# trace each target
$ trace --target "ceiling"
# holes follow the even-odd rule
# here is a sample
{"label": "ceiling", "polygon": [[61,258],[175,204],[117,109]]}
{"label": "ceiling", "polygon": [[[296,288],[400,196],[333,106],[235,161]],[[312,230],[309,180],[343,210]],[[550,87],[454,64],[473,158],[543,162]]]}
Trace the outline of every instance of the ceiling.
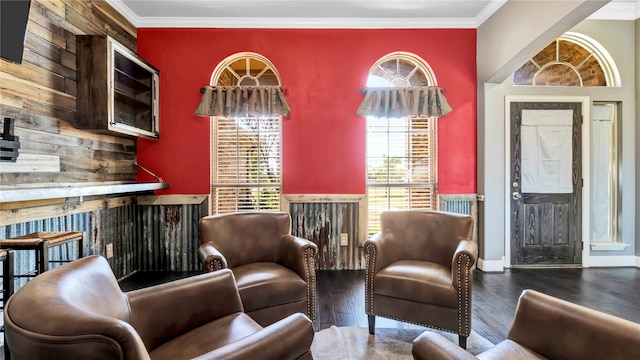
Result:
{"label": "ceiling", "polygon": [[[126,17],[137,27],[167,27],[252,28],[476,28],[508,0],[107,0],[112,6]],[[640,17],[640,0],[613,0],[595,14],[591,18],[604,19],[632,20]]]}

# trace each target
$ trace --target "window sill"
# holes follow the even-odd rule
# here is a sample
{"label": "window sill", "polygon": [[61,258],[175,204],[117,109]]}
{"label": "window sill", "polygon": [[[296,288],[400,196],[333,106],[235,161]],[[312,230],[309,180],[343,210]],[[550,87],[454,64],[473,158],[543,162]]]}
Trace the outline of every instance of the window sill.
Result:
{"label": "window sill", "polygon": [[594,242],[590,244],[591,248],[591,250],[596,251],[619,251],[623,250],[627,247],[631,245],[629,244],[622,243],[616,242]]}

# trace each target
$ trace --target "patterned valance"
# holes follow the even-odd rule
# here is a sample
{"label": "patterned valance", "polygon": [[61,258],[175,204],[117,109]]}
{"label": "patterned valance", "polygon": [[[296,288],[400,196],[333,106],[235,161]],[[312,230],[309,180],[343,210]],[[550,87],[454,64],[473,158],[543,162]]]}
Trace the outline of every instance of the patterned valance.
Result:
{"label": "patterned valance", "polygon": [[251,87],[241,86],[217,87],[205,86],[202,99],[198,107],[195,111],[195,115],[204,116],[239,117],[256,116],[264,116],[268,117],[277,116],[287,116],[291,113],[280,86],[261,86]]}
{"label": "patterned valance", "polygon": [[395,87],[373,88],[366,88],[366,94],[356,113],[361,116],[371,116],[392,118],[403,117],[430,117],[435,116],[440,117],[445,115],[452,111],[443,94],[441,88],[433,87]]}

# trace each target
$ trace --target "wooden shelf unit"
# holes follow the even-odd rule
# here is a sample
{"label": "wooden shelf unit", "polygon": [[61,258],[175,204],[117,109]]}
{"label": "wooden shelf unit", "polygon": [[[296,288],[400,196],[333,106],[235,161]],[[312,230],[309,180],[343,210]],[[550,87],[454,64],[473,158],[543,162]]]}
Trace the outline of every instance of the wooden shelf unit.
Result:
{"label": "wooden shelf unit", "polygon": [[77,65],[78,93],[77,98],[78,126],[83,129],[107,133],[115,132],[128,135],[159,139],[159,71],[135,53],[110,37],[103,35],[77,36]]}

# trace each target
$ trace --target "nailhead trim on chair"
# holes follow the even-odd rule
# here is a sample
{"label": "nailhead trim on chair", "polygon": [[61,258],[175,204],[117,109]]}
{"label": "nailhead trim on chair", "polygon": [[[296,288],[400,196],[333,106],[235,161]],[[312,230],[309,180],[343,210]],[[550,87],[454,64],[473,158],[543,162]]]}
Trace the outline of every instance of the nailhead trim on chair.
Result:
{"label": "nailhead trim on chair", "polygon": [[[470,271],[469,267],[470,261],[470,257],[466,254],[463,253],[458,256],[457,262],[458,266],[457,276],[458,280],[458,334],[470,334],[469,308],[469,275]],[[461,273],[464,269],[464,289],[462,288]],[[464,258],[465,262],[464,267],[462,265],[462,258]],[[463,309],[464,311],[464,327],[463,324]]]}
{"label": "nailhead trim on chair", "polygon": [[365,248],[366,265],[365,280],[365,307],[368,315],[374,315],[373,295],[374,295],[373,273],[375,269],[376,257],[377,253],[375,245],[368,244]]}
{"label": "nailhead trim on chair", "polygon": [[222,262],[218,259],[214,259],[206,264],[206,271],[211,272],[219,270],[223,268]]}
{"label": "nailhead trim on chair", "polygon": [[315,256],[313,248],[307,248],[304,253],[305,265],[305,270],[307,285],[307,314],[312,322],[314,321],[316,316],[315,309],[316,291],[315,265],[314,258]]}

